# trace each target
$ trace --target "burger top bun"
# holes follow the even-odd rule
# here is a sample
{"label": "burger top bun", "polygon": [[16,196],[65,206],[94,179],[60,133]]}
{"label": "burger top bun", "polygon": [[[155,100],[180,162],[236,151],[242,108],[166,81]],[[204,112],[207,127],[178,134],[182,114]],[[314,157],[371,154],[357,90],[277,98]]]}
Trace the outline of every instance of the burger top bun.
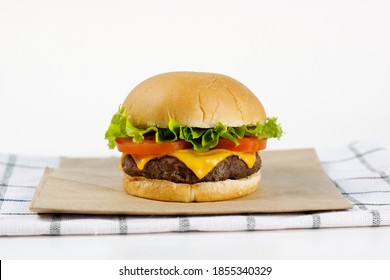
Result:
{"label": "burger top bun", "polygon": [[142,82],[131,91],[123,103],[131,122],[134,126],[142,128],[152,126],[167,128],[170,117],[185,126],[191,127],[208,128],[215,127],[218,122],[231,127],[237,127],[243,125],[253,125],[257,122],[265,123],[266,119],[265,111],[261,103],[251,91],[245,86],[236,80],[224,75],[219,74],[196,72],[171,72],[157,75],[150,78]]}

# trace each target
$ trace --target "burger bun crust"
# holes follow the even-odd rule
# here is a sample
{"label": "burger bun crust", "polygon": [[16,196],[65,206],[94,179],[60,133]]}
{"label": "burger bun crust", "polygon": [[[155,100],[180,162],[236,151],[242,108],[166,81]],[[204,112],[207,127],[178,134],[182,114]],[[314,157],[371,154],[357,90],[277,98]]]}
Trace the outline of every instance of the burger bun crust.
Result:
{"label": "burger bun crust", "polygon": [[156,126],[162,128],[167,128],[170,117],[184,126],[204,128],[210,128],[214,127],[219,123],[232,127],[238,127],[244,125],[254,125],[258,122],[264,123],[266,119],[265,111],[261,103],[257,98],[246,86],[234,79],[225,75],[199,72],[170,72],[154,76],[142,82],[133,89],[124,101],[123,105],[132,124],[137,127],[144,128],[151,126]]}
{"label": "burger bun crust", "polygon": [[164,180],[150,179],[143,177],[134,177],[124,174],[122,181],[124,188],[128,194],[135,196],[154,200],[174,202],[209,202],[229,200],[249,195],[257,189],[259,185],[261,177],[260,169],[258,172],[246,178],[235,180],[229,180],[214,182],[203,182],[195,184],[190,184],[176,183]]}

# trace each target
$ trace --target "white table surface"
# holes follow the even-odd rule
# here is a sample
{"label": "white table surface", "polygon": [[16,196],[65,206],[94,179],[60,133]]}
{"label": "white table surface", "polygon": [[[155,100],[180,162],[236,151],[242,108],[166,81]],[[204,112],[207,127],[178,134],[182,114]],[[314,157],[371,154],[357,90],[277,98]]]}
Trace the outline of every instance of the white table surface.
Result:
{"label": "white table surface", "polygon": [[93,236],[48,236],[26,237],[0,237],[0,259],[271,259],[275,260],[282,259],[390,259],[390,227],[382,227],[314,229],[246,232],[198,232],[147,234]]}

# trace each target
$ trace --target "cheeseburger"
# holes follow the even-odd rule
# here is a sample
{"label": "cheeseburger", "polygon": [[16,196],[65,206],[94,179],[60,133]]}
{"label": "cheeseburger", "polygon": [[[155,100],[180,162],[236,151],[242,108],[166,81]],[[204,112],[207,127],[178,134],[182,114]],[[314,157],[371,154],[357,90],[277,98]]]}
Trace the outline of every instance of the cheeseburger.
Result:
{"label": "cheeseburger", "polygon": [[111,149],[117,147],[123,154],[120,161],[120,167],[123,171],[123,186],[127,193],[139,197],[163,201],[192,202],[220,201],[242,197],[254,192],[259,185],[261,177],[261,164],[260,151],[266,148],[267,138],[280,138],[283,132],[276,118],[267,118],[262,104],[250,90],[238,81],[227,76],[219,74],[192,72],[172,72],[158,75],[143,81],[130,92],[112,119],[105,136]]}

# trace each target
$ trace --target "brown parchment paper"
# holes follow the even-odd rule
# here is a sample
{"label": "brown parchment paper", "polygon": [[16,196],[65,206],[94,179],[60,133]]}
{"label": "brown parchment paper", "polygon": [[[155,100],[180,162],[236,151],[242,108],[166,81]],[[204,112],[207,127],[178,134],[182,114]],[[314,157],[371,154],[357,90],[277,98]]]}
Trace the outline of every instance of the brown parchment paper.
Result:
{"label": "brown parchment paper", "polygon": [[134,197],[128,194],[122,189],[121,182],[122,172],[118,169],[119,163],[119,158],[67,158],[62,160],[60,166],[56,170],[47,169],[37,189],[30,206],[31,211],[42,213],[112,214],[147,215],[195,215],[218,214],[298,212],[349,209],[351,205],[340,193],[325,174],[313,148],[290,150],[268,151],[260,153],[263,160],[262,173],[262,180],[257,191],[246,197],[229,201],[200,203],[177,203],[156,201]]}

